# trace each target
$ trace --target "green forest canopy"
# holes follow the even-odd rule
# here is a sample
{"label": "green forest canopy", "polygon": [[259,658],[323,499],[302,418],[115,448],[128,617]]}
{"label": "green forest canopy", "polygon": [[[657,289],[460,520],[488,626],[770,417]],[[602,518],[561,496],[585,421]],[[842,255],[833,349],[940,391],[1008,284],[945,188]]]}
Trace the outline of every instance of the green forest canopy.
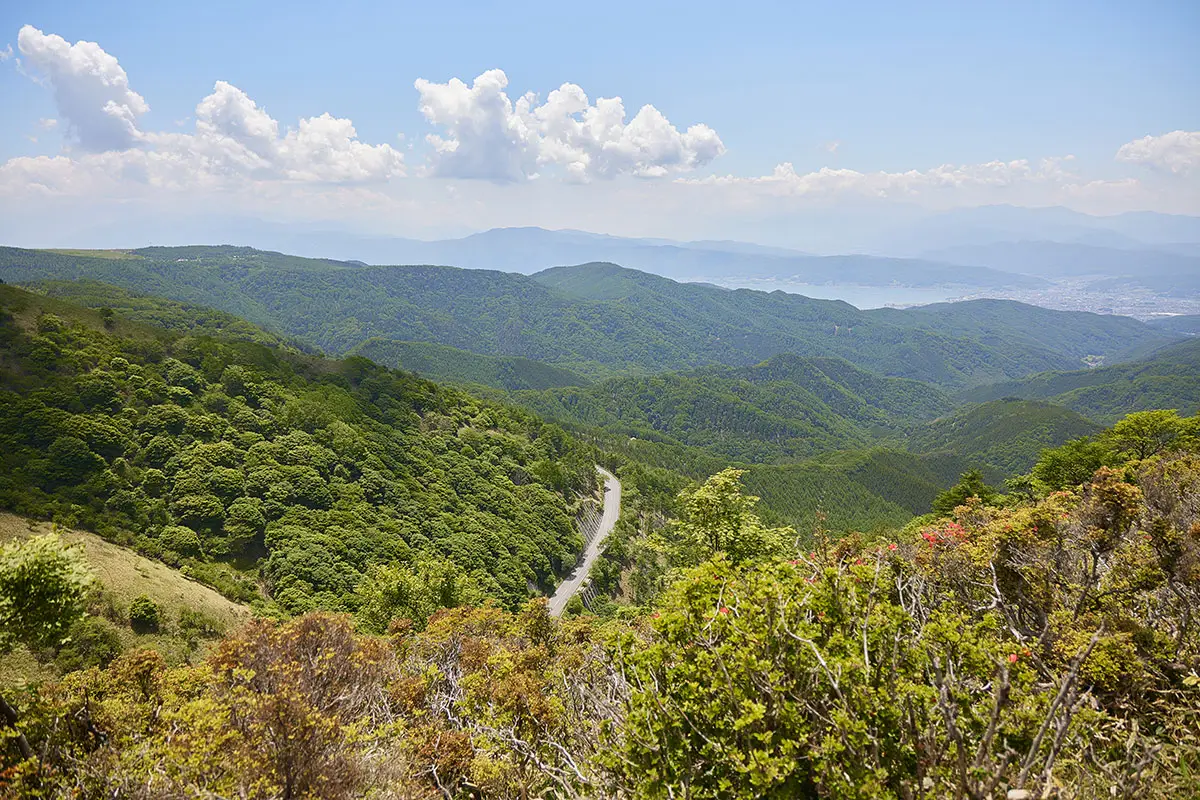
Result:
{"label": "green forest canopy", "polygon": [[687,369],[713,364],[752,365],[779,353],[838,357],[882,374],[919,379],[954,388],[1019,377],[1041,370],[1078,368],[1089,355],[1115,360],[1172,341],[1172,336],[1128,318],[1046,310],[1007,301],[977,301],[922,309],[861,311],[838,301],[816,300],[782,292],[732,291],[674,281],[604,263],[552,269],[533,276],[429,266],[375,267],[228,247],[144,248],[125,258],[98,258],[0,247],[0,279],[13,283],[86,278],[112,283],[133,291],[216,308],[334,354],[342,354],[372,338],[432,342],[487,355],[517,356],[567,368],[593,379],[620,373]]}
{"label": "green forest canopy", "polygon": [[449,560],[462,572],[470,590],[514,606],[530,595],[530,586],[551,587],[561,566],[572,564],[581,544],[572,524],[572,502],[595,483],[590,455],[563,432],[519,410],[489,403],[359,358],[336,362],[274,348],[255,342],[184,335],[123,321],[3,285],[0,295],[0,505],[22,514],[90,528],[172,563],[184,564],[232,595],[248,599],[258,593],[253,579],[238,568],[256,564],[272,601],[290,613],[317,607],[339,609],[353,607],[353,589],[373,564]]}

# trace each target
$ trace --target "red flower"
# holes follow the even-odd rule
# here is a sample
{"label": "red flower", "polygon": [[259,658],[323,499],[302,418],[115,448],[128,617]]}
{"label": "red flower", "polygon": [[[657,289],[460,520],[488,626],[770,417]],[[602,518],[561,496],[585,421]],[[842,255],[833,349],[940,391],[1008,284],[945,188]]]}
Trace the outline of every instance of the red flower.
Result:
{"label": "red flower", "polygon": [[889,551],[894,551],[897,549],[898,545],[895,543],[891,543],[887,546]]}
{"label": "red flower", "polygon": [[1013,653],[1008,656],[1008,661],[1011,663],[1016,663],[1020,657],[1015,653]]}
{"label": "red flower", "polygon": [[721,607],[718,611],[722,614],[728,614],[730,613],[730,609],[726,607]]}

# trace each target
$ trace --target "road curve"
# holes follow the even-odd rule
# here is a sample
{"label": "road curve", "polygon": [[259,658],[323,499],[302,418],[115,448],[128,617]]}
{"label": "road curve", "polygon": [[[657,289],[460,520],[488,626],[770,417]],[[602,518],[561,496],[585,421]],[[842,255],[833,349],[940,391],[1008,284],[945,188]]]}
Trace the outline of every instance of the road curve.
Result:
{"label": "road curve", "polygon": [[614,528],[620,513],[621,493],[622,487],[616,476],[601,467],[597,466],[597,470],[605,480],[604,500],[601,521],[596,535],[586,549],[583,560],[578,564],[573,573],[559,584],[549,602],[549,612],[551,616],[557,617],[562,615],[569,600],[575,595],[586,580],[592,566],[601,553],[603,542]]}

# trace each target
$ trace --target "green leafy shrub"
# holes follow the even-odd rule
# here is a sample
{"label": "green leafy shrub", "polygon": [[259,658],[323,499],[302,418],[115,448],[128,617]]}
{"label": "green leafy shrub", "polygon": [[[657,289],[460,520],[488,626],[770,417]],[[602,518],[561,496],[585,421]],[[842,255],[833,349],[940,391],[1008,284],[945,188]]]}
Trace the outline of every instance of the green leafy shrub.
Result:
{"label": "green leafy shrub", "polygon": [[137,632],[142,633],[156,632],[159,628],[160,622],[160,609],[157,603],[145,595],[140,595],[131,602],[128,615],[131,627]]}
{"label": "green leafy shrub", "polygon": [[65,673],[91,667],[106,667],[124,650],[119,630],[113,623],[104,617],[88,616],[78,621],[69,629],[67,642],[55,654],[55,664],[61,673]]}

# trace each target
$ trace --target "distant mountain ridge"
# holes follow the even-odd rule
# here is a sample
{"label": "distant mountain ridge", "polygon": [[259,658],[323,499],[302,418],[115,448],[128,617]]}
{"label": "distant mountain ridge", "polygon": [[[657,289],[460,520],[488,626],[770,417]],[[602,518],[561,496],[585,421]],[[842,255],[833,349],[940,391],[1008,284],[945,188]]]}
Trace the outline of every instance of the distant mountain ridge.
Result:
{"label": "distant mountain ridge", "polygon": [[947,211],[889,226],[885,223],[885,230],[864,233],[863,251],[912,256],[962,246],[983,246],[1006,242],[1043,241],[1137,250],[1174,250],[1182,243],[1200,243],[1200,217],[1149,212],[1130,212],[1108,216],[1089,215],[1062,207],[1032,208],[1008,205],[989,205]]}
{"label": "distant mountain ridge", "polygon": [[1034,372],[1077,368],[1089,354],[1116,360],[1172,341],[1172,336],[1128,318],[1046,310],[1009,301],[976,301],[917,309],[861,311],[843,302],[818,300],[776,291],[728,290],[684,283],[606,263],[547,270],[534,276],[446,267],[371,267],[236,248],[189,248],[138,251],[133,258],[94,257],[0,248],[0,279],[12,283],[89,279],[220,310],[339,355],[372,338],[439,343],[485,355],[521,357],[562,367],[592,379],[620,373],[689,369],[711,364],[752,365],[779,353],[844,358],[859,367],[890,376],[920,379],[955,388],[1021,377]]}
{"label": "distant mountain ridge", "polygon": [[1003,397],[1045,400],[1076,411],[1100,422],[1112,422],[1131,411],[1159,408],[1176,408],[1182,415],[1200,413],[1200,339],[1193,339],[1161,348],[1139,359],[1096,369],[1036,374],[1019,380],[979,387],[963,392],[959,399],[971,402],[987,401]]}
{"label": "distant mountain ridge", "polygon": [[1102,278],[1095,285],[1099,288],[1116,282],[1137,285],[1167,296],[1190,297],[1200,293],[1200,257],[1159,250],[1141,249],[1123,249],[1044,241],[1018,241],[956,247],[928,252],[928,257],[964,264],[1055,278],[1090,276]]}
{"label": "distant mountain ridge", "polygon": [[[706,221],[694,229],[701,234],[626,239],[644,244],[782,255],[860,253],[918,259],[924,252],[962,245],[984,245],[998,242],[1040,240],[1139,250],[1167,250],[1195,256],[1200,242],[1200,217],[1149,212],[1135,212],[1106,216],[1086,214],[1062,207],[1025,207],[997,204],[935,212],[904,203],[865,200],[855,205],[814,208],[774,220],[755,222],[734,217]],[[370,233],[351,227],[321,229],[308,222],[282,223],[233,214],[191,215],[184,219],[131,214],[99,224],[77,219],[55,219],[52,226],[31,226],[22,218],[0,219],[0,240],[26,247],[52,246],[130,248],[145,242],[179,245],[195,242],[240,242],[262,249],[377,264],[438,261],[410,250],[468,238],[482,231],[451,227],[426,235],[405,227],[405,233]],[[600,252],[580,253],[545,266],[614,259]],[[600,239],[605,235],[564,229],[553,233]]]}
{"label": "distant mountain ridge", "polygon": [[816,256],[795,251],[737,242],[701,242],[683,243],[633,239],[571,231],[553,231],[537,228],[499,228],[457,239],[429,242],[397,241],[391,263],[452,265],[467,268],[490,269],[530,274],[552,267],[591,262],[609,262],[675,279],[693,280],[729,277],[784,280],[813,284],[838,283],[884,286],[892,285],[919,286],[951,285],[984,288],[1034,288],[1047,284],[1043,280],[984,267],[967,268],[953,264],[921,259],[904,259],[862,255]]}
{"label": "distant mountain ridge", "polygon": [[986,266],[1001,270],[1059,277],[1090,275],[1122,276],[1143,273],[1185,275],[1200,272],[1200,258],[1169,252],[1145,249],[1127,249],[1048,241],[1012,241],[981,245],[962,246],[927,252],[927,257],[973,266]]}

